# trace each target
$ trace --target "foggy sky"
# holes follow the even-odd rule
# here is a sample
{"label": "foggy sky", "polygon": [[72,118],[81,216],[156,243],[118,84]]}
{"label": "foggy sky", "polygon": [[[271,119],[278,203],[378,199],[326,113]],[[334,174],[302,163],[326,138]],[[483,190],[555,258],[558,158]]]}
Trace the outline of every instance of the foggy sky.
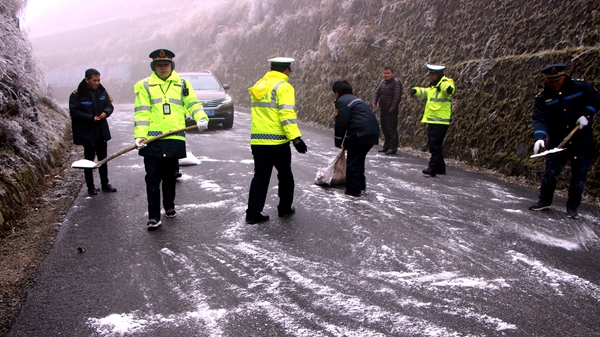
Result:
{"label": "foggy sky", "polygon": [[100,0],[92,1],[70,0],[28,0],[27,5],[21,19],[21,25],[31,38],[52,34],[63,31],[87,27],[96,24],[121,18],[133,18],[145,14],[177,8],[183,8],[187,6],[195,8],[211,5],[212,1],[202,0],[131,0],[127,1],[117,0]]}

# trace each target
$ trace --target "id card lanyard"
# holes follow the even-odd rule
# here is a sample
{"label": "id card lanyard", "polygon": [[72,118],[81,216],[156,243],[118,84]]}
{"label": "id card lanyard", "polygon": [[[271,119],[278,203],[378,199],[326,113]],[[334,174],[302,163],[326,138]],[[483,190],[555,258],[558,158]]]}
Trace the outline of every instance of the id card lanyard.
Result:
{"label": "id card lanyard", "polygon": [[[163,114],[168,115],[171,113],[170,108],[170,104],[166,102],[163,105]],[[171,83],[170,81],[165,92],[162,87],[162,84],[160,85],[159,86],[164,95],[165,101],[167,100],[166,91],[167,93],[170,87]]]}

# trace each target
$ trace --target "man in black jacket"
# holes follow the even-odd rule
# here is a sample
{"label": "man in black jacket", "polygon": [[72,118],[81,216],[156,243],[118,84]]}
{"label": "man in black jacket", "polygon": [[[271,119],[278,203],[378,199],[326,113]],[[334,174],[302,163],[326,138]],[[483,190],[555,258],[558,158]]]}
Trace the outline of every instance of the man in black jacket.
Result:
{"label": "man in black jacket", "polygon": [[535,141],[534,150],[536,154],[548,144],[548,148],[554,148],[575,128],[579,128],[565,146],[566,150],[547,158],[545,171],[541,183],[539,201],[528,208],[535,211],[547,209],[551,206],[558,176],[567,162],[571,161],[571,178],[566,206],[567,216],[571,218],[578,218],[577,209],[581,202],[588,169],[595,150],[595,146],[592,128],[593,117],[600,108],[600,93],[591,85],[586,82],[572,79],[565,74],[566,64],[553,64],[542,69],[545,79],[544,89],[535,99],[533,117],[534,135]]}
{"label": "man in black jacket", "polygon": [[372,146],[378,144],[380,130],[374,113],[368,105],[352,93],[352,87],[347,81],[337,81],[332,85],[332,90],[336,99],[335,104],[336,109],[335,116],[335,147],[347,149],[346,174],[346,189],[345,194],[357,197],[361,195],[361,190],[366,190],[365,165],[366,156]]}
{"label": "man in black jacket", "polygon": [[[114,109],[112,104],[112,100],[105,89],[100,83],[100,74],[96,69],[90,68],[85,71],[85,77],[74,92],[70,95],[69,104],[74,144],[84,146],[84,158],[91,161],[97,156],[99,161],[107,158],[107,142],[111,137],[107,119],[112,113]],[[99,167],[99,172],[101,183],[101,188],[103,192],[115,192],[118,190],[109,184],[107,164],[104,164]],[[90,195],[96,195],[97,191],[94,184],[93,169],[84,169],[87,188]]]}
{"label": "man in black jacket", "polygon": [[395,77],[392,67],[386,66],[383,71],[383,78],[373,93],[371,104],[372,110],[379,104],[381,114],[380,119],[381,127],[384,137],[383,149],[378,151],[390,155],[397,153],[398,143],[398,133],[397,129],[398,121],[399,105],[402,95],[402,85],[399,79]]}

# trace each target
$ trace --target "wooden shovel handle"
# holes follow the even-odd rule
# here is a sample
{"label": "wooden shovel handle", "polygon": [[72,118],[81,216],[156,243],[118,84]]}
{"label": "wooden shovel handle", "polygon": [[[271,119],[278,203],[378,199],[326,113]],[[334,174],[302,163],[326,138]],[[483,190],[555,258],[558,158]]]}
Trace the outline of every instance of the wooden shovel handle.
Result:
{"label": "wooden shovel handle", "polygon": [[[169,136],[179,133],[192,130],[197,128],[196,124],[185,128],[180,129],[161,134],[157,136],[149,138],[142,142],[144,144],[148,144],[152,142],[163,138]],[[94,168],[99,167],[109,161],[121,155],[133,150],[137,148],[135,144],[128,147],[118,152],[117,152],[98,162]]]}
{"label": "wooden shovel handle", "polygon": [[579,128],[579,126],[576,126],[564,139],[557,147],[558,148],[562,148],[575,133]]}

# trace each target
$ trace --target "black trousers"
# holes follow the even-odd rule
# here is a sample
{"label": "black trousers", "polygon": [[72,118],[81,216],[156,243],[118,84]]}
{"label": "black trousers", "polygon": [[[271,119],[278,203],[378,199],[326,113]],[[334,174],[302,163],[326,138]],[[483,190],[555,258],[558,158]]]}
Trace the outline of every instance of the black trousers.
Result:
{"label": "black trousers", "polygon": [[373,145],[369,144],[349,144],[347,147],[346,170],[346,191],[357,194],[361,193],[361,190],[366,190],[365,164],[366,156]]}
{"label": "black trousers", "polygon": [[254,175],[250,187],[248,203],[248,207],[246,213],[248,217],[254,217],[261,213],[265,205],[268,188],[273,167],[277,169],[279,205],[277,206],[278,212],[284,212],[289,211],[292,206],[294,190],[294,180],[291,168],[291,151],[289,143],[278,145],[251,145],[251,148],[254,160]]}
{"label": "black trousers", "polygon": [[175,201],[176,178],[175,176],[178,163],[178,158],[166,158],[146,156],[144,160],[146,175],[145,177],[148,203],[148,218],[161,220],[160,197],[161,197],[160,188],[162,183],[163,202],[162,203],[165,210],[172,209],[175,207],[174,199]]}
{"label": "black trousers", "polygon": [[[94,161],[95,157],[100,161],[107,157],[107,141],[98,141],[95,146],[84,146],[84,158],[87,160]],[[102,187],[109,183],[108,174],[107,164],[105,163],[98,168],[99,173]],[[86,182],[87,188],[95,188],[94,180],[93,175],[93,169],[84,169],[84,174]]]}
{"label": "black trousers", "polygon": [[[582,195],[587,178],[587,172],[591,162],[591,158],[578,156],[577,159],[571,159],[571,178],[568,190],[568,199],[566,205],[568,209],[577,209],[581,203]],[[539,199],[552,204],[553,197],[557,182],[557,178],[568,161],[573,156],[566,153],[558,156],[550,157],[546,158],[546,167],[541,184]]]}
{"label": "black trousers", "polygon": [[380,120],[381,128],[384,136],[384,140],[383,149],[388,150],[397,151],[398,145],[398,133],[397,129],[398,123],[398,114],[381,114]]}
{"label": "black trousers", "polygon": [[446,170],[446,166],[445,161],[443,155],[443,144],[449,125],[437,124],[429,124],[428,131],[428,145],[431,155],[429,163],[429,168],[433,169],[435,173],[445,174]]}

